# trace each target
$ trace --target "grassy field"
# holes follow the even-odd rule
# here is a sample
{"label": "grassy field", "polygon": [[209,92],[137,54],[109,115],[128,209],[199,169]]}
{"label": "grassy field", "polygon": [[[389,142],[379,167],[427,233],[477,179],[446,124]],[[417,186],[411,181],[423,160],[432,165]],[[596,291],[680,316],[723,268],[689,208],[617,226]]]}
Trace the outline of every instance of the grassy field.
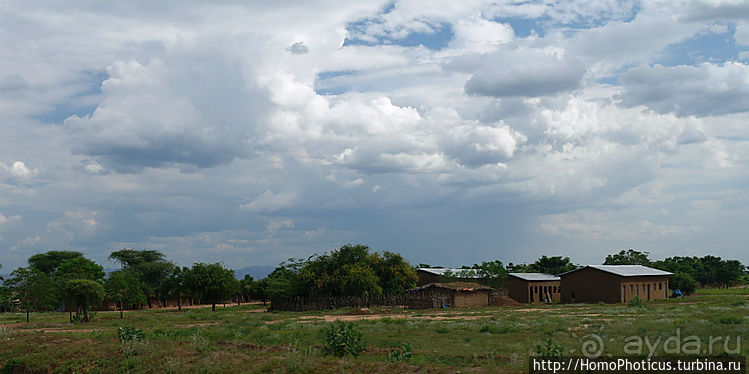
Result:
{"label": "grassy field", "polygon": [[[749,289],[729,290],[705,290],[686,298],[644,303],[644,308],[621,305],[536,305],[517,307],[407,311],[397,309],[343,310],[297,313],[287,312],[267,313],[261,305],[230,306],[211,313],[210,309],[131,311],[121,320],[117,312],[99,312],[91,324],[70,324],[66,313],[31,314],[31,324],[25,324],[25,314],[0,314],[0,373],[253,373],[274,372],[305,373],[480,372],[527,372],[528,355],[535,355],[539,346],[541,353],[551,353],[558,346],[565,355],[662,355],[669,353],[709,355],[749,354]],[[337,358],[323,355],[324,331],[333,319],[351,321],[362,333],[368,349],[359,357]],[[118,327],[144,331],[142,338],[123,343],[118,336]],[[413,348],[410,360],[391,352],[402,350],[405,342]]]}

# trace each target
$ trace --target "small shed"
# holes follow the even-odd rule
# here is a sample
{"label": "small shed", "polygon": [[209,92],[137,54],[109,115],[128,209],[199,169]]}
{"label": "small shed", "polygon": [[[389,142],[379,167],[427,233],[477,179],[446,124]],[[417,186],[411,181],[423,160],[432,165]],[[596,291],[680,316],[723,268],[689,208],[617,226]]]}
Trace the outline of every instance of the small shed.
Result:
{"label": "small shed", "polygon": [[492,288],[471,282],[452,282],[450,283],[431,283],[414,289],[413,293],[424,296],[432,297],[434,303],[434,307],[441,307],[443,302],[446,306],[459,308],[466,307],[479,307],[488,306],[490,295],[493,290]]}
{"label": "small shed", "polygon": [[626,303],[630,301],[636,296],[643,300],[664,299],[668,297],[668,278],[672,273],[640,265],[589,265],[564,273],[560,274],[562,291],[561,301],[565,303],[595,303],[599,302],[614,303]]}
{"label": "small shed", "polygon": [[449,272],[452,276],[456,277],[458,282],[474,282],[478,279],[480,279],[475,269],[437,268],[418,268],[416,272],[418,277],[417,282],[417,287],[421,287],[429,284],[441,282],[440,281],[439,277]]}
{"label": "small shed", "polygon": [[508,296],[516,301],[524,303],[547,302],[561,301],[561,278],[554,275],[542,273],[508,273]]}

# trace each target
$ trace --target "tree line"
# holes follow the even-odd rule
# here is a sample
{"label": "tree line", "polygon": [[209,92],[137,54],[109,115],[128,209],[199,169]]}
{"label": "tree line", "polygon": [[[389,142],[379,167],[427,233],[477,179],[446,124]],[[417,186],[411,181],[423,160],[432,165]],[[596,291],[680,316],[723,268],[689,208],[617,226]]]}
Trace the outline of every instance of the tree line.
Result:
{"label": "tree line", "polygon": [[110,253],[109,260],[119,265],[120,269],[105,275],[103,267],[76,251],[51,251],[31,256],[27,261],[28,266],[14,270],[0,288],[0,310],[9,311],[16,305],[26,312],[28,323],[30,311],[64,310],[69,312],[71,321],[90,322],[90,310],[108,302],[113,303],[119,310],[122,319],[124,309],[151,307],[154,302],[164,306],[168,300],[176,301],[180,310],[184,299],[212,305],[215,311],[215,304],[225,302],[239,292],[240,283],[235,277],[234,270],[227,269],[220,263],[211,264],[195,263],[191,268],[179,267],[167,260],[161,251],[124,249]]}
{"label": "tree line", "polygon": [[748,268],[737,260],[724,260],[720,257],[709,255],[698,257],[675,256],[656,261],[650,260],[648,252],[640,252],[633,249],[628,249],[606,257],[604,264],[617,265],[643,265],[674,273],[668,280],[672,290],[677,288],[686,293],[693,293],[699,286],[724,287],[740,284],[749,284]]}
{"label": "tree line", "polygon": [[[27,313],[27,322],[31,311],[65,310],[69,312],[71,320],[90,321],[90,311],[106,302],[114,304],[122,318],[124,309],[164,306],[171,302],[181,310],[183,303],[211,304],[214,311],[216,304],[234,301],[238,303],[255,300],[264,302],[292,297],[331,296],[335,297],[397,295],[415,287],[417,279],[416,268],[432,266],[427,264],[409,265],[400,254],[388,251],[372,252],[368,246],[346,244],[335,250],[303,259],[290,259],[280,264],[265,278],[256,281],[249,274],[240,280],[236,280],[234,270],[225,268],[221,263],[194,263],[190,268],[175,266],[161,251],[125,249],[112,252],[107,259],[121,267],[106,275],[103,268],[77,251],[51,251],[30,256],[27,266],[14,270],[0,288],[0,312],[19,307]],[[644,265],[674,273],[669,280],[670,286],[691,294],[698,286],[726,286],[749,282],[748,268],[736,260],[724,260],[717,256],[691,257],[672,257],[656,261],[651,260],[648,253],[631,249],[606,256],[604,265]],[[509,272],[534,272],[558,275],[578,268],[568,257],[544,255],[533,263],[509,264],[505,267],[499,259],[463,267],[456,273],[446,272],[439,280],[443,282],[454,281],[469,274],[480,283],[495,288],[504,287]]]}

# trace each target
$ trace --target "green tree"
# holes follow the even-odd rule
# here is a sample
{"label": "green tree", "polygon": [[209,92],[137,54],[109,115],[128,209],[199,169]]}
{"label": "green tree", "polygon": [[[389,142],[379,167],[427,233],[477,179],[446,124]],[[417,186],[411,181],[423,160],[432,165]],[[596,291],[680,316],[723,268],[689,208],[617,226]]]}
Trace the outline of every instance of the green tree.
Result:
{"label": "green tree", "polygon": [[52,275],[55,281],[58,282],[73,279],[85,279],[99,282],[104,278],[105,274],[102,266],[89,259],[82,257],[77,257],[62,261]]}
{"label": "green tree", "polygon": [[474,264],[473,268],[476,270],[477,274],[476,274],[481,283],[492,288],[497,289],[504,287],[508,274],[501,261],[497,260],[489,262],[483,262],[480,264]]}
{"label": "green tree", "polygon": [[265,293],[268,299],[273,300],[286,297],[319,295],[336,296],[351,296],[380,295],[384,293],[400,293],[415,286],[417,277],[414,270],[399,254],[391,252],[371,253],[368,246],[361,244],[354,245],[346,244],[335,250],[321,255],[314,255],[306,260],[291,259],[279,265],[267,278]]}
{"label": "green tree", "polygon": [[701,258],[696,257],[681,257],[677,256],[654,262],[653,267],[674,273],[680,272],[688,274],[700,285],[705,286],[711,285],[718,286],[729,286],[740,282],[742,278],[746,273],[746,267],[740,262],[736,260],[723,260],[719,257],[707,255]]}
{"label": "green tree", "polygon": [[267,294],[268,284],[268,279],[267,277],[254,282],[251,289],[250,294],[250,299],[253,300],[261,301],[265,304],[269,299]]}
{"label": "green tree", "polygon": [[544,255],[538,260],[529,266],[533,273],[534,272],[556,275],[573,270],[578,267],[571,262],[570,258],[560,256],[548,257]]}
{"label": "green tree", "polygon": [[302,263],[291,258],[290,260],[280,264],[264,279],[265,287],[265,294],[269,300],[274,300],[307,294],[310,291],[302,290],[301,284],[300,267]]}
{"label": "green tree", "polygon": [[185,284],[185,278],[190,268],[175,266],[171,273],[160,285],[158,291],[160,297],[169,300],[174,300],[177,302],[178,310],[181,311],[183,298],[187,295],[187,290]]}
{"label": "green tree", "polygon": [[152,308],[151,299],[159,296],[159,287],[163,281],[169,277],[175,267],[173,263],[166,260],[165,256],[162,252],[155,250],[146,250],[124,249],[110,253],[109,260],[118,264],[125,270],[131,271],[139,280],[149,308]]}
{"label": "green tree", "polygon": [[407,290],[414,288],[418,279],[417,275],[413,268],[406,262],[400,254],[388,251],[383,251],[381,256],[376,253],[370,256],[368,260],[378,279],[383,294],[401,294]]}
{"label": "green tree", "polygon": [[4,281],[4,285],[20,299],[22,306],[26,313],[26,322],[29,323],[29,315],[31,311],[48,310],[53,308],[57,299],[54,284],[50,278],[40,270],[32,267],[22,268],[17,269],[12,272],[9,279]]}
{"label": "green tree", "polygon": [[689,274],[682,272],[677,272],[669,276],[669,285],[671,289],[677,289],[681,290],[685,294],[689,294],[693,293],[696,289],[697,283]]}
{"label": "green tree", "polygon": [[124,304],[141,304],[145,302],[145,296],[142,292],[142,289],[137,278],[132,274],[127,271],[122,270],[111,272],[104,283],[104,288],[107,298],[119,306],[120,314],[120,319],[124,318]]}
{"label": "green tree", "polygon": [[45,253],[33,255],[27,260],[30,267],[36,268],[40,270],[50,277],[56,272],[61,263],[67,260],[71,260],[77,258],[82,258],[83,256],[82,252],[72,251],[49,251]]}
{"label": "green tree", "polygon": [[[82,257],[72,257],[59,263],[52,275],[53,280],[60,296],[62,296],[65,301],[66,308],[72,322],[73,310],[75,303],[70,297],[70,293],[66,292],[67,287],[67,283],[73,280],[89,280],[97,283],[101,283],[105,274],[102,266],[89,259]],[[76,310],[77,315],[80,309]]]}
{"label": "green tree", "polygon": [[527,273],[534,272],[534,271],[531,267],[531,266],[525,263],[519,264],[509,263],[506,267],[506,271],[509,273]]}
{"label": "green tree", "polygon": [[603,265],[637,265],[650,266],[651,262],[648,252],[641,252],[631,249],[626,250],[628,251],[622,250],[617,254],[609,255],[608,254]]}
{"label": "green tree", "polygon": [[101,283],[87,279],[72,279],[65,283],[63,291],[67,297],[83,314],[82,322],[90,322],[90,317],[89,313],[92,307],[99,305],[103,300],[105,296],[105,290]]}
{"label": "green tree", "polygon": [[351,265],[345,265],[341,270],[342,275],[339,288],[339,295],[346,296],[382,296],[383,290],[379,283],[380,279],[375,274],[373,270],[365,265],[361,264],[355,264]]}
{"label": "green tree", "polygon": [[239,287],[239,283],[235,276],[234,270],[227,269],[220,263],[209,264],[201,263],[195,263],[185,277],[185,284],[187,289],[191,292],[193,296],[201,301],[212,305],[212,310],[215,311],[215,304],[224,302],[231,298]]}

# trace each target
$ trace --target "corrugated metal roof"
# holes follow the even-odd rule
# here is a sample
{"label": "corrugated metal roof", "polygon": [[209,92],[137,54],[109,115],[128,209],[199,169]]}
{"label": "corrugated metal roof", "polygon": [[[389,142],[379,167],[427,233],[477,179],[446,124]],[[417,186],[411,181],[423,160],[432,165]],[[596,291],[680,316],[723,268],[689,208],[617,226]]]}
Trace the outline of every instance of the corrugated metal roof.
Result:
{"label": "corrugated metal roof", "polygon": [[416,270],[422,271],[433,274],[439,276],[443,275],[445,272],[450,271],[452,275],[460,278],[479,278],[476,273],[476,269],[461,269],[431,268],[419,268]]}
{"label": "corrugated metal roof", "polygon": [[562,275],[574,272],[587,267],[626,277],[635,276],[658,276],[671,275],[672,273],[640,265],[588,265],[559,275]]}
{"label": "corrugated metal roof", "polygon": [[486,286],[476,283],[468,282],[453,282],[451,283],[432,283],[425,285],[421,287],[417,287],[416,290],[420,290],[432,288],[439,288],[450,289],[458,291],[464,291],[471,292],[481,290],[494,290],[490,287]]}
{"label": "corrugated metal roof", "polygon": [[559,277],[551,274],[541,273],[507,273],[511,276],[513,276],[523,280],[530,281],[559,281],[562,279]]}

